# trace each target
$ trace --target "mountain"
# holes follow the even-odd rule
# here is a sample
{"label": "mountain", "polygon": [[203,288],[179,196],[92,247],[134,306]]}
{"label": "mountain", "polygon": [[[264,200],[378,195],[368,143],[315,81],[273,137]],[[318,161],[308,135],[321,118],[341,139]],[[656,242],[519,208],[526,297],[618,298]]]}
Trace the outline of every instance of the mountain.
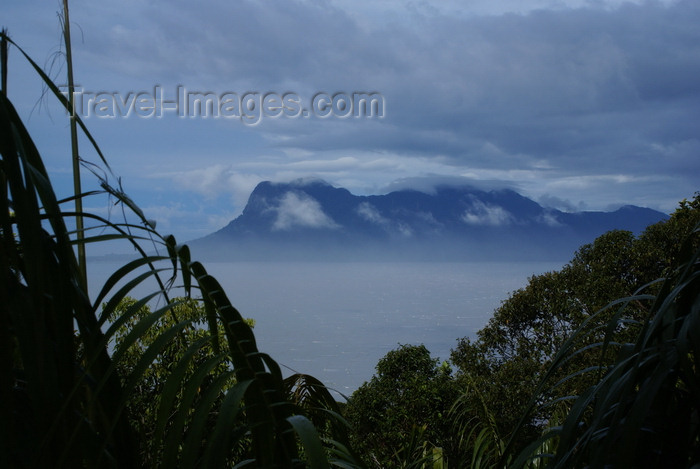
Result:
{"label": "mountain", "polygon": [[580,245],[592,241],[601,234],[612,229],[623,229],[639,233],[648,225],[667,218],[666,214],[646,208],[626,206],[611,212],[586,212],[568,213],[544,207],[510,189],[484,191],[471,186],[437,185],[431,193],[415,190],[401,190],[382,195],[358,196],[317,179],[303,179],[287,183],[261,182],[252,192],[242,214],[219,231],[191,243],[193,248],[205,257],[258,260],[303,259],[343,259],[472,260],[543,259],[567,260]]}

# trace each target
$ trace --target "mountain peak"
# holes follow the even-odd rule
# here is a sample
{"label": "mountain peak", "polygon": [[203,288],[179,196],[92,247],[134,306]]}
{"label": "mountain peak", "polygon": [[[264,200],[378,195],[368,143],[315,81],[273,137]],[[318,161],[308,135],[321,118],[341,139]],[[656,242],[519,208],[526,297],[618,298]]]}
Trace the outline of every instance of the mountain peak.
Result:
{"label": "mountain peak", "polygon": [[306,176],[308,177],[303,177],[292,180],[288,184],[292,186],[304,187],[311,186],[318,186],[333,187],[332,185],[323,179],[315,176]]}
{"label": "mountain peak", "polygon": [[253,243],[265,252],[303,252],[311,256],[320,250],[339,252],[367,252],[367,246],[373,246],[375,252],[397,251],[397,257],[409,258],[417,252],[443,252],[443,257],[454,258],[491,252],[500,255],[559,255],[567,257],[579,246],[612,229],[623,229],[639,232],[648,225],[666,218],[665,214],[644,208],[625,206],[614,212],[589,212],[567,213],[547,208],[509,188],[483,190],[467,184],[437,184],[432,193],[407,187],[383,195],[355,196],[346,189],[333,186],[319,177],[297,179],[288,183],[264,181],[254,189],[242,214],[221,230],[203,239],[201,243],[222,243],[232,247]]}

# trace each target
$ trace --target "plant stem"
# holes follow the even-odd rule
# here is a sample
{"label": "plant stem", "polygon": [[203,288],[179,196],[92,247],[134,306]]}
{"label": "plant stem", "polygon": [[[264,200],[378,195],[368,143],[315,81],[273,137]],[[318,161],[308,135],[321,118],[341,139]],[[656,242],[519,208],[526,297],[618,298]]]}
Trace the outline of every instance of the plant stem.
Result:
{"label": "plant stem", "polygon": [[87,279],[86,256],[84,240],[84,232],[83,219],[81,215],[82,211],[82,207],[80,171],[80,161],[78,149],[78,142],[76,122],[76,113],[74,99],[74,85],[70,31],[70,25],[68,4],[68,0],[63,0],[63,31],[66,50],[67,80],[68,78],[68,98],[70,106],[70,130],[72,154],[73,179],[74,187],[76,218],[78,261],[83,287],[87,292]]}
{"label": "plant stem", "polygon": [[0,46],[0,70],[1,92],[7,97],[7,75],[8,53],[7,29],[3,28],[2,31],[2,40]]}

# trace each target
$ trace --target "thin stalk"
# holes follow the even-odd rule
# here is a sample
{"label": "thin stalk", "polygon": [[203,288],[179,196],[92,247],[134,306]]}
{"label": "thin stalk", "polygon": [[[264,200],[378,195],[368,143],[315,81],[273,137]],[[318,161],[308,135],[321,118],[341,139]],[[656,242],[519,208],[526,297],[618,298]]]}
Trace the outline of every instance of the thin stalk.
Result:
{"label": "thin stalk", "polygon": [[84,240],[84,230],[82,214],[82,207],[80,171],[80,161],[79,156],[75,106],[74,101],[74,82],[73,73],[68,0],[63,0],[63,31],[66,50],[66,59],[68,86],[68,99],[70,106],[70,129],[72,156],[73,177],[75,201],[76,221],[78,260],[83,289],[87,292],[87,279],[86,254]]}
{"label": "thin stalk", "polygon": [[8,52],[8,43],[6,39],[7,33],[7,29],[3,28],[2,31],[2,40],[0,46],[0,70],[1,92],[7,97],[7,74]]}

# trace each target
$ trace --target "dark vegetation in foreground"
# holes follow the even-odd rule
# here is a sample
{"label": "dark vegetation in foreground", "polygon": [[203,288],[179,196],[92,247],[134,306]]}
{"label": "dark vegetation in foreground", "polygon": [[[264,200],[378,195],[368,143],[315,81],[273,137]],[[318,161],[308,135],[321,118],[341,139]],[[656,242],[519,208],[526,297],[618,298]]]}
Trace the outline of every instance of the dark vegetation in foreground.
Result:
{"label": "dark vegetation in foreground", "polygon": [[404,345],[386,355],[377,366],[375,376],[351,395],[345,414],[351,424],[353,445],[371,467],[405,467],[405,462],[437,453],[452,467],[521,467],[535,452],[556,453],[554,457],[545,457],[529,467],[641,467],[690,467],[699,460],[700,382],[695,364],[697,348],[700,344],[697,252],[700,245],[700,192],[692,201],[683,200],[668,220],[650,226],[637,237],[629,231],[610,231],[580,249],[561,270],[531,277],[526,287],[513,292],[474,339],[461,338],[451,354],[452,369],[446,362],[440,365],[424,346]]}
{"label": "dark vegetation in foreground", "polygon": [[[700,344],[700,275],[698,231],[700,195],[683,203],[668,221],[651,226],[638,238],[627,232],[610,232],[582,248],[563,270],[534,277],[505,302],[475,340],[461,339],[451,356],[456,371],[432,358],[424,346],[401,346],[378,363],[376,376],[360,388],[343,409],[316,379],[302,374],[283,379],[276,361],[257,349],[251,325],[232,305],[218,283],[172,236],[162,236],[125,194],[102,177],[101,190],[58,201],[42,159],[6,93],[7,45],[12,43],[3,32],[0,107],[0,196],[5,207],[0,214],[0,257],[3,279],[0,283],[0,419],[0,467],[27,468],[66,467],[344,467],[696,467],[700,462],[700,377],[696,366]],[[131,243],[140,256],[113,272],[97,297],[90,300],[74,246],[119,241]],[[107,193],[128,215],[120,222],[70,208],[74,200],[99,196]],[[56,98],[69,110],[70,105],[48,77],[25,55]],[[129,299],[135,288],[150,280],[153,293]],[[109,164],[78,119],[101,161],[102,170],[109,175]],[[86,221],[82,241],[71,228],[79,217]],[[176,285],[183,295],[174,299],[170,293]],[[155,243],[160,254],[151,255]]]}

